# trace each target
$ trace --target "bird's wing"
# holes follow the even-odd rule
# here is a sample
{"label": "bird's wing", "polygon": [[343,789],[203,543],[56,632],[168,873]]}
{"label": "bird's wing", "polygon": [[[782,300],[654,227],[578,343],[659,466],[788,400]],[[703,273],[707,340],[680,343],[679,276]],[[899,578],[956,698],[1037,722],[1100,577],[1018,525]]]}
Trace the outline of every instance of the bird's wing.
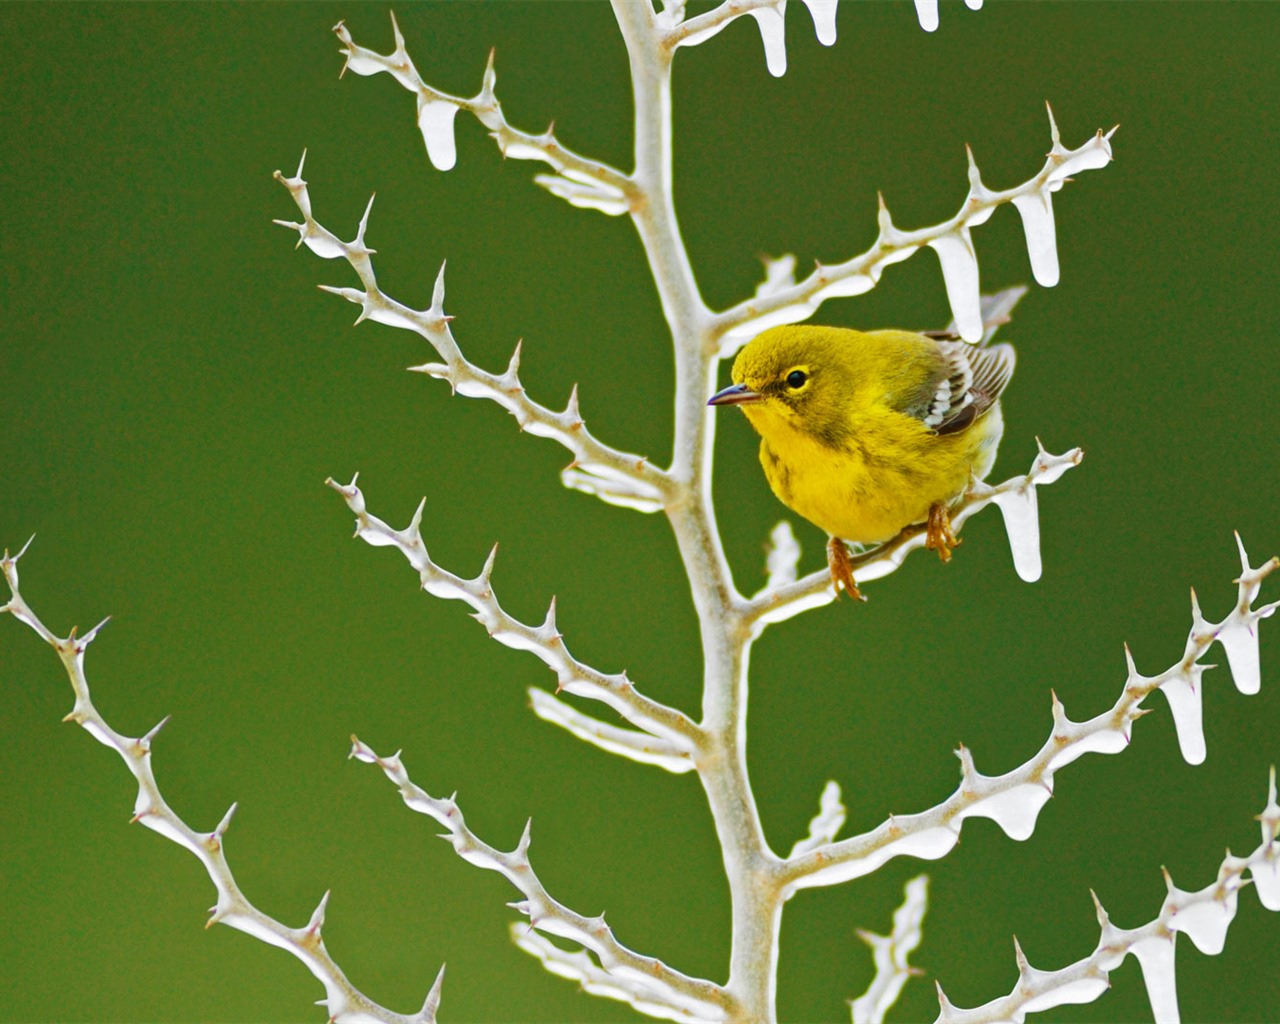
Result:
{"label": "bird's wing", "polygon": [[908,410],[938,434],[954,433],[962,430],[984,413],[996,402],[1011,378],[1015,365],[1015,350],[1007,344],[978,348],[963,343],[940,341],[937,349],[942,357],[939,371],[929,382],[929,391],[920,403]]}

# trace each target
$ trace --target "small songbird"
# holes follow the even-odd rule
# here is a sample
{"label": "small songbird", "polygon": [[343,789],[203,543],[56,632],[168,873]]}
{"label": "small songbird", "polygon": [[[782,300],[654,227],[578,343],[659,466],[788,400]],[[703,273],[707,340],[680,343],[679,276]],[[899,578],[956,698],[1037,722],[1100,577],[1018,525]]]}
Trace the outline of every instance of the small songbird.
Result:
{"label": "small songbird", "polygon": [[787,506],[829,534],[828,557],[834,586],[861,600],[845,541],[864,543],[886,541],[911,524],[927,522],[927,544],[945,563],[959,541],[951,531],[949,506],[992,468],[1003,429],[999,398],[1014,372],[1015,353],[1008,343],[979,348],[957,340],[898,330],[866,332],[834,327],[796,325],[763,331],[740,351],[731,370],[734,383],[712,396],[709,405],[739,405],[761,438],[760,460],[773,493]]}

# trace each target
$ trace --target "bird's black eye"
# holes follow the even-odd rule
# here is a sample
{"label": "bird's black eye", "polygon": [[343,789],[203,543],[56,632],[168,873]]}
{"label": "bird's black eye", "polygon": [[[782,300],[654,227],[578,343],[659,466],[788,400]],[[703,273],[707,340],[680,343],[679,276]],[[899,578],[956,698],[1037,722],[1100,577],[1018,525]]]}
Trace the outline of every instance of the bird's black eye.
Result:
{"label": "bird's black eye", "polygon": [[802,387],[808,378],[806,373],[802,370],[797,369],[790,372],[787,376],[785,381],[788,387],[794,389],[798,389]]}

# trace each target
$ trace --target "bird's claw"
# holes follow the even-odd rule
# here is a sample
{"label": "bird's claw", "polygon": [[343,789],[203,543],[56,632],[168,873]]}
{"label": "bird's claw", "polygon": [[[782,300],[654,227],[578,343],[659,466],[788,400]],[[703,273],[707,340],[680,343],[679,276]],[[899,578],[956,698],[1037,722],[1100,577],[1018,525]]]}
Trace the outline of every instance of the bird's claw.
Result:
{"label": "bird's claw", "polygon": [[963,541],[952,531],[949,509],[945,503],[939,502],[931,506],[927,522],[926,549],[937,551],[940,559],[944,564],[950,561],[952,550]]}
{"label": "bird's claw", "polygon": [[854,579],[852,562],[846,544],[838,538],[830,537],[828,544],[828,561],[837,600],[843,590],[856,600],[866,602],[866,598],[858,588]]}

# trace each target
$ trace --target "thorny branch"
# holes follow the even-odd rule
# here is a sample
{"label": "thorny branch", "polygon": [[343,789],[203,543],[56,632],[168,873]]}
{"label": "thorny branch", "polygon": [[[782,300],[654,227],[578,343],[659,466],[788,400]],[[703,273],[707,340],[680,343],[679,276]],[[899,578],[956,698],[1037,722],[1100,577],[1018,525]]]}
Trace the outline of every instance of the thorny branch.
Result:
{"label": "thorny branch", "polygon": [[109,620],[105,620],[79,638],[74,627],[66,637],[59,637],[47,628],[25,601],[19,590],[18,563],[31,541],[14,556],[5,550],[0,565],[12,596],[0,609],[28,625],[57,652],[73,689],[75,706],[63,721],[74,722],[121,757],[139,785],[132,819],[192,852],[199,859],[218,893],[206,927],[221,923],[285,950],[302,962],[325,988],[326,997],[322,1002],[332,1019],[355,1018],[399,1024],[434,1024],[444,973],[442,966],[421,1010],[413,1016],[400,1015],[372,1001],[350,982],[326,949],[322,934],[329,893],[324,894],[306,926],[292,929],[253,906],[237,884],[226,856],[225,837],[236,808],[234,803],[212,832],[199,832],[188,825],[162,796],[151,761],[152,742],[169,720],[168,716],[142,737],[129,737],[117,732],[106,722],[93,703],[84,669],[84,652]]}
{"label": "thorny branch", "polygon": [[371,258],[375,251],[365,244],[365,233],[373,201],[371,197],[352,242],[344,242],[313,218],[306,181],[301,178],[305,156],[292,178],[277,170],[274,177],[289,190],[304,219],[302,223],[275,221],[299,233],[299,241],[324,259],[344,258],[358,274],[365,290],[321,286],[362,307],[356,323],[369,319],[417,333],[428,341],[444,361],[413,368],[448,381],[454,390],[466,396],[488,398],[509,411],[524,431],[556,440],[571,452],[575,459],[565,471],[573,485],[596,491],[606,500],[651,511],[662,508],[671,491],[670,477],[641,456],[621,452],[601,443],[589,433],[579,412],[576,387],[564,410],[557,412],[530,399],[519,378],[520,345],[516,347],[507,369],[496,375],[476,366],[465,359],[453,336],[444,309],[444,266],[436,278],[431,308],[417,311],[386,295],[379,289]]}
{"label": "thorny branch", "polygon": [[1246,857],[1235,857],[1228,850],[1214,881],[1198,891],[1181,890],[1164,871],[1167,895],[1156,918],[1137,929],[1116,928],[1095,893],[1091,891],[1101,932],[1096,949],[1087,957],[1058,970],[1046,971],[1032,968],[1015,937],[1014,946],[1019,979],[1009,994],[972,1009],[956,1008],[937,985],[941,1010],[935,1024],[994,1024],[1025,1019],[1025,1014],[1058,1006],[1090,1002],[1102,995],[1110,985],[1109,972],[1119,967],[1127,955],[1133,955],[1140,963],[1155,1021],[1179,1020],[1174,957],[1176,934],[1183,931],[1203,954],[1216,955],[1223,951],[1227,931],[1236,913],[1238,892],[1248,884],[1243,872],[1249,872],[1264,908],[1280,912],[1280,807],[1277,803],[1275,766],[1271,767],[1267,804],[1260,816],[1263,841]]}
{"label": "thorny branch", "polygon": [[476,610],[474,616],[495,640],[514,649],[529,650],[557,674],[558,689],[604,702],[639,728],[667,742],[673,753],[690,754],[702,740],[699,728],[681,712],[641,695],[624,673],[608,675],[572,658],[556,625],[554,598],[543,623],[533,627],[517,620],[500,607],[490,581],[496,555],[495,547],[478,576],[468,580],[450,573],[431,561],[419,530],[425,499],[420,504],[407,528],[397,531],[367,512],[363,494],[354,481],[347,486],[328,480],[327,484],[341,495],[356,517],[356,535],[373,546],[395,546],[417,572],[423,589],[440,598],[462,600]]}
{"label": "thorny branch", "polygon": [[893,857],[907,855],[933,860],[944,856],[957,842],[962,821],[973,816],[993,819],[1013,840],[1031,836],[1039,811],[1053,794],[1055,772],[1088,753],[1117,754],[1128,748],[1131,723],[1151,710],[1140,705],[1153,692],[1160,689],[1169,700],[1185,758],[1193,763],[1203,760],[1204,744],[1200,706],[1200,678],[1207,667],[1200,663],[1212,644],[1220,642],[1228,656],[1236,687],[1243,693],[1257,692],[1259,684],[1257,622],[1274,614],[1280,601],[1253,608],[1262,580],[1280,566],[1279,557],[1252,568],[1237,536],[1242,566],[1236,607],[1219,623],[1207,623],[1193,597],[1192,623],[1182,656],[1164,671],[1151,678],[1140,675],[1126,646],[1128,673],[1122,693],[1110,709],[1086,721],[1072,723],[1055,693],[1052,700],[1053,726],[1041,749],[1018,768],[994,778],[977,772],[970,750],[962,746],[957,752],[962,768],[961,784],[949,798],[925,812],[893,817],[868,833],[807,850],[788,859],[779,872],[789,889],[834,884],[866,875]]}
{"label": "thorny branch", "polygon": [[[377,765],[398,788],[407,806],[431,817],[448,829],[446,836],[460,857],[477,866],[503,874],[526,898],[512,906],[529,918],[531,927],[575,942],[598,956],[602,969],[613,977],[639,980],[655,1007],[664,1007],[668,1012],[661,1014],[675,1019],[716,1020],[730,1017],[735,1000],[719,985],[682,974],[658,960],[636,953],[619,943],[602,915],[590,918],[574,912],[550,896],[532,868],[528,856],[531,823],[527,824],[514,851],[502,852],[479,839],[467,826],[454,798],[435,799],[413,783],[397,754],[383,759],[353,736],[352,757]],[[630,993],[622,998],[631,1001]]]}

